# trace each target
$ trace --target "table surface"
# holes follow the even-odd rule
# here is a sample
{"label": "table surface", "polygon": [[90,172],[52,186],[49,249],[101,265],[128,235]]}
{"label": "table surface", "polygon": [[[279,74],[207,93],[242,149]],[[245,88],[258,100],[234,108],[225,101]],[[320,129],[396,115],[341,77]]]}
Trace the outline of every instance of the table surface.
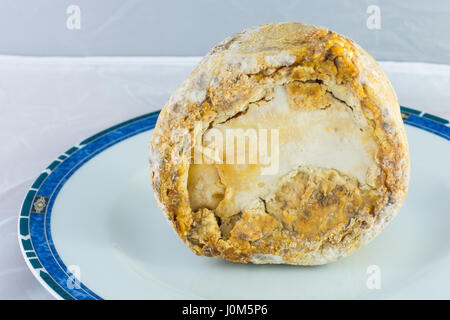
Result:
{"label": "table surface", "polygon": [[[40,285],[28,269],[21,255],[17,238],[17,220],[22,201],[32,182],[44,168],[65,150],[93,134],[120,122],[161,108],[177,85],[189,74],[200,58],[196,57],[151,57],[45,58],[0,56],[0,138],[2,142],[0,156],[0,230],[0,299],[54,299],[51,295]],[[400,104],[450,119],[450,66],[418,63],[380,62],[395,88]]]}

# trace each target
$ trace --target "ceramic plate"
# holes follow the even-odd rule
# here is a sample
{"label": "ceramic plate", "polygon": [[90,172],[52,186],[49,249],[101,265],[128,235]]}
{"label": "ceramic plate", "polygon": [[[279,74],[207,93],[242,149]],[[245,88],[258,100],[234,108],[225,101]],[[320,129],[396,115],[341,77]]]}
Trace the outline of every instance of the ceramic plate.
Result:
{"label": "ceramic plate", "polygon": [[66,151],[43,171],[33,184],[24,200],[19,219],[19,240],[24,257],[33,274],[55,297],[65,299],[305,299],[450,298],[450,169],[450,128],[447,120],[409,108],[401,107],[411,152],[411,179],[409,193],[401,211],[384,232],[368,245],[351,256],[332,264],[315,267],[239,264],[217,259],[195,256],[176,235],[156,206],[151,189],[148,165],[148,144],[159,113],[149,114],[127,121],[97,134]]}

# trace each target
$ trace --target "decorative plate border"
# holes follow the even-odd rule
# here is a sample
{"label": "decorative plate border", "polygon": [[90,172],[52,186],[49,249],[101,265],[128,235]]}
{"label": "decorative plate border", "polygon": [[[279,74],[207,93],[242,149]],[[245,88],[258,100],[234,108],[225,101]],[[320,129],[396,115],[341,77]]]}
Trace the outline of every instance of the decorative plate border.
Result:
{"label": "decorative plate border", "polygon": [[[140,133],[154,128],[160,111],[158,111],[134,118],[111,127],[92,136],[66,151],[48,166],[33,183],[26,196],[21,209],[18,225],[18,237],[22,253],[27,264],[34,275],[43,286],[57,298],[69,300],[98,300],[103,299],[81,283],[74,285],[75,275],[70,272],[59,256],[53,242],[50,227],[51,212],[55,200],[64,183],[69,179],[74,172],[88,161],[104,150],[117,143]],[[450,140],[450,128],[448,120],[407,107],[401,107],[403,122]]]}
{"label": "decorative plate border", "polygon": [[116,125],[98,133],[86,139],[77,145],[71,148],[61,155],[46,168],[33,183],[26,196],[21,209],[18,226],[18,236],[21,249],[28,266],[40,283],[57,298],[69,300],[97,300],[102,298],[96,294],[82,283],[75,283],[75,275],[71,273],[59,256],[53,242],[50,227],[51,212],[55,200],[64,183],[70,178],[75,171],[92,158],[106,149],[117,143],[140,133],[154,128],[160,111],[158,111],[134,118]]}

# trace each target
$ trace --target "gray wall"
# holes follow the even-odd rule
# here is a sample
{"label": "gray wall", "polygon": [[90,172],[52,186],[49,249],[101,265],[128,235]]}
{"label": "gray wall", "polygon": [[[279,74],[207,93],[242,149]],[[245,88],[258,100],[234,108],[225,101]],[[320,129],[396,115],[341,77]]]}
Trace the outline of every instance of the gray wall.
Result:
{"label": "gray wall", "polygon": [[[383,60],[435,62],[450,64],[450,1],[442,0],[431,1],[415,0],[341,0],[310,0],[306,1],[294,0],[157,0],[144,1],[140,0],[10,0],[0,0],[0,54],[44,56],[129,56],[204,55],[211,47],[226,36],[252,25],[281,21],[298,21],[322,25],[348,36],[359,43],[378,59]],[[70,30],[66,27],[67,7],[72,4],[77,5],[81,8],[81,29]],[[369,5],[378,5],[381,13],[381,29],[369,29],[365,23],[370,15],[366,12]]]}

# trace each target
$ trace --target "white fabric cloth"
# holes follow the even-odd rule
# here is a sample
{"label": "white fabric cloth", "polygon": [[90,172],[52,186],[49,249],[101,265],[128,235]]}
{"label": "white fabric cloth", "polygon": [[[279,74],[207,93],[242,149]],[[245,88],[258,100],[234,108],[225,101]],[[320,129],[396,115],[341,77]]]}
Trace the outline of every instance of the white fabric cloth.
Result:
{"label": "white fabric cloth", "polygon": [[[17,238],[17,219],[22,201],[32,182],[43,169],[64,151],[91,135],[124,120],[159,109],[163,106],[170,94],[189,73],[198,61],[198,57],[104,58],[44,58],[0,56],[0,168],[0,273],[0,299],[52,299],[51,295],[35,280],[22,258]],[[400,104],[431,113],[446,118],[450,118],[450,66],[415,63],[382,62],[382,65],[396,90]]]}

